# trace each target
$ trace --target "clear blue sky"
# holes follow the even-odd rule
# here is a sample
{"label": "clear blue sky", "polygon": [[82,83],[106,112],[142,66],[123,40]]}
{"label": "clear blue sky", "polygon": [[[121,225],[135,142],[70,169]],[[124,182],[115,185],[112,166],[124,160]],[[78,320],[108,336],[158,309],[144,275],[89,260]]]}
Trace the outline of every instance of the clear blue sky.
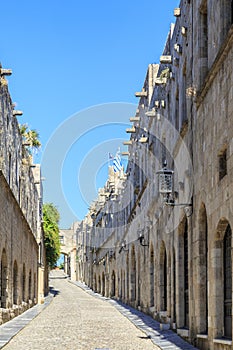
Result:
{"label": "clear blue sky", "polygon": [[[9,88],[13,101],[17,103],[17,108],[24,110],[24,115],[18,120],[22,123],[27,122],[30,127],[38,130],[43,147],[39,156],[35,157],[35,162],[42,162],[42,171],[45,178],[44,187],[44,200],[56,204],[61,214],[61,227],[69,227],[74,220],[83,218],[91,201],[95,196],[96,188],[103,185],[106,179],[106,173],[108,152],[114,152],[126,137],[125,125],[134,111],[137,100],[133,93],[141,89],[149,63],[158,63],[169,29],[170,23],[174,21],[173,8],[179,5],[179,0],[158,1],[154,0],[83,1],[75,0],[62,1],[58,0],[44,1],[9,0],[1,2],[1,29],[0,60],[4,68],[12,68],[14,74],[9,79]],[[57,182],[50,179],[57,176],[57,166],[62,163],[61,173],[58,178],[60,188],[58,192]],[[57,164],[51,164],[60,157],[64,157]],[[49,153],[47,163],[42,159],[46,159],[45,152]],[[89,165],[95,163],[94,168]],[[66,149],[62,149],[64,143]],[[115,102],[120,104],[109,104]]]}

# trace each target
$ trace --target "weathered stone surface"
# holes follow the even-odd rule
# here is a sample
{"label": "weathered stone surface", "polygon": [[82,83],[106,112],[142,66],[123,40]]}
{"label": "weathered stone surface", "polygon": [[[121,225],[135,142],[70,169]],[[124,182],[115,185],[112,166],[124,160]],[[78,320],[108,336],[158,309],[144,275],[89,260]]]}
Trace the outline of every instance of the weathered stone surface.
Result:
{"label": "weathered stone surface", "polygon": [[29,160],[29,155],[24,147],[18,124],[7,85],[0,81],[0,209],[0,257],[1,263],[0,294],[0,305],[3,311],[0,314],[0,323],[5,322],[24,311],[43,298],[44,292],[44,274],[39,273],[39,293],[38,290],[38,264],[41,271],[44,264],[44,253],[39,254],[39,243],[41,248],[43,247],[43,233],[41,229],[41,210],[42,200],[40,167],[29,162],[24,162],[25,159]]}
{"label": "weathered stone surface", "polygon": [[[126,176],[119,174],[114,177],[111,172],[103,192],[107,195],[98,198],[77,230],[77,278],[105,296],[113,296],[171,325],[175,324],[180,334],[199,347],[205,349],[214,349],[217,341],[218,349],[225,349],[230,343],[221,342],[222,337],[232,337],[232,288],[232,237],[227,251],[226,233],[231,231],[233,224],[233,155],[232,151],[233,127],[233,30],[231,24],[232,2],[203,0],[192,1],[184,0],[180,2],[180,14],[170,31],[162,56],[168,56],[173,59],[157,65],[149,65],[142,91],[148,91],[147,96],[141,95],[136,115],[140,120],[133,123],[136,132],[131,135],[129,147],[129,161]],[[171,202],[180,206],[166,205],[158,192],[158,181],[156,172],[162,168],[166,158],[168,168],[174,170],[174,190]],[[156,82],[167,68],[171,74],[166,77],[166,84],[157,85]],[[142,145],[138,140],[143,136],[149,140]],[[182,48],[182,52],[176,50],[178,44]],[[184,36],[182,31],[183,27],[187,28]],[[230,297],[225,298],[227,289]],[[226,308],[230,301],[230,306],[226,312]],[[163,109],[161,101],[165,101]]]}

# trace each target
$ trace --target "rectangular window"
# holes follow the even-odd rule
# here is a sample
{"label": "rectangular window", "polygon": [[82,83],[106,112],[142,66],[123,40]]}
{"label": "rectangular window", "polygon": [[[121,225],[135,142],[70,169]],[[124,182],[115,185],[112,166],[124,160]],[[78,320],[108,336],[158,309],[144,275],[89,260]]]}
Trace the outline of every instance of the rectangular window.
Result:
{"label": "rectangular window", "polygon": [[227,176],[227,149],[223,149],[225,150],[223,151],[219,154],[219,180],[223,179],[223,176],[224,178],[226,174]]}
{"label": "rectangular window", "polygon": [[198,37],[199,45],[199,65],[200,71],[199,69],[200,74],[199,83],[199,89],[201,89],[208,71],[208,21],[207,4],[207,0],[203,0],[200,7],[199,24],[199,39]]}

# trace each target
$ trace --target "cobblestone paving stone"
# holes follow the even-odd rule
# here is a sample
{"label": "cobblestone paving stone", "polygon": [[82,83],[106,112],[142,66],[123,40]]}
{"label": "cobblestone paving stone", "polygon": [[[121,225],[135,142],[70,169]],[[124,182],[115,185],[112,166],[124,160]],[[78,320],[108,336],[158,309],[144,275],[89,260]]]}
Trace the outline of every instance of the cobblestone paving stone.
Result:
{"label": "cobblestone paving stone", "polygon": [[118,350],[147,350],[158,349],[146,335],[142,331],[138,329],[113,306],[104,300],[93,297],[80,288],[64,279],[60,278],[55,278],[51,281],[55,293],[57,293],[50,305],[34,319],[11,340],[4,348],[4,350],[69,350],[94,350],[99,349]]}
{"label": "cobblestone paving stone", "polygon": [[4,348],[4,350],[104,350],[136,350],[165,349],[171,350],[180,349],[196,349],[183,340],[172,331],[160,331],[159,324],[150,317],[128,306],[122,304],[117,301],[103,297],[99,294],[95,293],[86,286],[78,282],[69,282],[60,271],[53,271],[52,279],[53,293],[56,295],[50,305],[46,308],[12,339]]}

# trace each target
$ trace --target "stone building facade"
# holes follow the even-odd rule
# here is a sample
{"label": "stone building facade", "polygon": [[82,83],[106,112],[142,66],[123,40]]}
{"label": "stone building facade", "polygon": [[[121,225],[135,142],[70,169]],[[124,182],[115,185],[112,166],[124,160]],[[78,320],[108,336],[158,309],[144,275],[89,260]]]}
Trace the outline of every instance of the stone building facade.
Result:
{"label": "stone building facade", "polygon": [[71,279],[72,280],[76,280],[76,232],[79,226],[79,222],[74,222],[69,229],[60,229],[59,234],[60,241],[61,245],[61,254],[63,254],[64,258],[64,271]]}
{"label": "stone building facade", "polygon": [[[179,8],[174,9],[175,23],[171,28],[159,64],[149,65],[142,90],[136,93],[139,101],[135,116],[131,117],[132,127],[126,131],[132,135],[125,143],[128,147],[128,166],[125,173],[114,174],[110,168],[109,179],[77,230],[77,278],[104,295],[117,298],[151,315],[161,322],[161,328],[169,325],[176,332],[201,349],[232,349],[232,263],[233,189],[233,3],[229,0],[220,1],[202,0],[181,0]],[[164,183],[159,183],[165,170],[170,172],[173,183],[166,178]]]}
{"label": "stone building facade", "polygon": [[21,313],[39,301],[43,301],[45,284],[44,281],[44,275],[45,257],[43,239],[43,231],[41,225],[42,201],[42,191],[40,166],[31,164],[31,158],[26,146],[23,142],[20,132],[17,116],[22,114],[22,111],[15,110],[8,89],[8,84],[5,76],[11,74],[11,71],[0,67],[0,209],[0,258],[1,262],[0,271],[0,324]]}

